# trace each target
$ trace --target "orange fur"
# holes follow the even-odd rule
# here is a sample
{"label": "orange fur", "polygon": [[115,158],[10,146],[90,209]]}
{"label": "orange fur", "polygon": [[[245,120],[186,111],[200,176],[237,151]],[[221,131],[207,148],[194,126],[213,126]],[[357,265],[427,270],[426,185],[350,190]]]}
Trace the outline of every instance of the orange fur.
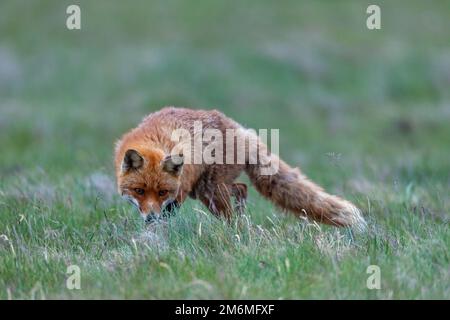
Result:
{"label": "orange fur", "polygon": [[[203,130],[211,128],[220,130],[225,137],[225,129],[238,129],[243,134],[248,134],[242,126],[216,110],[208,111],[181,108],[167,107],[146,117],[140,125],[123,136],[116,146],[115,155],[116,174],[119,192],[137,205],[144,218],[151,214],[159,215],[165,203],[170,199],[175,200],[180,204],[189,196],[203,202],[213,214],[229,219],[235,209],[241,210],[247,196],[247,188],[245,184],[235,182],[241,172],[245,171],[256,188],[262,195],[282,208],[300,216],[306,216],[323,223],[339,226],[351,226],[362,227],[366,224],[359,211],[353,204],[336,196],[328,194],[320,187],[306,178],[297,168],[291,168],[274,154],[266,153],[267,160],[279,162],[279,171],[272,175],[264,175],[260,173],[261,166],[257,164],[250,164],[247,157],[245,164],[185,164],[179,168],[173,166],[171,160],[167,158],[175,144],[171,139],[172,130],[183,128],[193,133],[193,121],[202,121]],[[258,140],[259,149],[267,151],[267,147]],[[145,191],[142,195],[136,193],[139,188]],[[160,191],[167,191],[167,194],[161,195]],[[230,200],[235,197],[235,206]]]}

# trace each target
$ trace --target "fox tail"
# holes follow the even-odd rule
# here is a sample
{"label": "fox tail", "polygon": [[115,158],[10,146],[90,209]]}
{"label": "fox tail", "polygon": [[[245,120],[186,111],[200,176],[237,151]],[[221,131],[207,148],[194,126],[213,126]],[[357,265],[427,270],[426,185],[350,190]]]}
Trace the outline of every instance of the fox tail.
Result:
{"label": "fox tail", "polygon": [[[255,164],[247,163],[245,171],[258,192],[278,206],[299,216],[305,216],[319,222],[331,225],[340,226],[350,226],[354,228],[358,231],[363,231],[366,227],[366,223],[359,209],[350,202],[339,197],[327,193],[319,186],[310,180],[296,168],[292,168],[276,155],[268,152],[267,146],[258,140],[258,151],[259,161]],[[267,170],[267,163],[278,169],[272,174],[262,171]]]}

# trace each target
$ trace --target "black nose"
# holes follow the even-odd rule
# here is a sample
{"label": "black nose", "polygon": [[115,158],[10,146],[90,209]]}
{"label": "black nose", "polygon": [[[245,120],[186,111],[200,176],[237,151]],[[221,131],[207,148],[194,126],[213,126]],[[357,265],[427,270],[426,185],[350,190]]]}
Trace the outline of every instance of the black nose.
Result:
{"label": "black nose", "polygon": [[157,221],[158,219],[158,217],[156,215],[152,214],[148,214],[145,219],[145,223],[148,223],[149,224]]}

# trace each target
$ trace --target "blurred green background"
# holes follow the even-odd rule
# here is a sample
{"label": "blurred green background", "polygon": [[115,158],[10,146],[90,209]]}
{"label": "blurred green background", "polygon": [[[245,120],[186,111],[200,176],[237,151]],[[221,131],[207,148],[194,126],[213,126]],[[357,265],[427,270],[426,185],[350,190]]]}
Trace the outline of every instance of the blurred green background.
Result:
{"label": "blurred green background", "polygon": [[[134,1],[127,3],[116,1],[2,1],[0,15],[1,164],[3,174],[12,166],[30,167],[41,166],[59,174],[67,170],[91,170],[91,166],[108,166],[114,140],[139,121],[145,115],[166,105],[186,106],[196,108],[217,108],[246,125],[255,128],[279,128],[281,132],[281,154],[293,161],[300,161],[311,170],[317,170],[327,162],[327,152],[341,153],[349,166],[360,165],[363,159],[371,159],[381,165],[394,160],[407,164],[420,162],[423,175],[435,175],[437,179],[448,179],[447,161],[450,142],[449,108],[450,66],[449,30],[450,4],[446,1],[380,2],[382,10],[382,30],[369,31],[366,27],[368,1],[262,1],[234,4],[227,1],[199,1],[194,4],[181,1]],[[77,2],[81,7],[82,30],[72,32],[66,28],[66,6]]]}
{"label": "blurred green background", "polygon": [[[306,174],[332,192],[346,196],[357,203],[369,216],[369,220],[383,224],[394,230],[402,220],[405,224],[410,218],[399,213],[404,210],[415,216],[417,210],[446,230],[449,222],[450,147],[450,1],[375,1],[381,8],[382,30],[369,31],[366,27],[366,9],[373,1],[194,1],[30,1],[18,0],[0,2],[0,233],[28,248],[38,244],[13,232],[20,214],[31,217],[50,211],[38,212],[35,201],[47,201],[58,195],[58,213],[49,214],[54,219],[62,219],[69,199],[85,187],[83,180],[94,178],[93,186],[114,199],[113,145],[120,135],[134,126],[147,114],[167,105],[209,109],[216,108],[249,128],[280,128],[280,155],[293,165],[300,165]],[[16,280],[12,265],[3,268],[2,285],[23,296],[36,283],[28,279]],[[81,30],[67,30],[66,25],[66,7],[77,3],[81,8]],[[102,223],[103,213],[95,213],[79,220],[87,229],[90,223]],[[95,204],[93,197],[80,204],[79,214],[88,213]],[[423,237],[448,237],[448,231]],[[434,291],[434,296],[442,297],[448,290]],[[103,202],[109,208],[120,205],[115,202]],[[449,279],[448,269],[439,280]],[[263,291],[259,297],[273,297]],[[178,297],[199,297],[181,293]],[[435,283],[431,274],[427,284]],[[417,224],[415,228],[422,231],[423,225]]]}

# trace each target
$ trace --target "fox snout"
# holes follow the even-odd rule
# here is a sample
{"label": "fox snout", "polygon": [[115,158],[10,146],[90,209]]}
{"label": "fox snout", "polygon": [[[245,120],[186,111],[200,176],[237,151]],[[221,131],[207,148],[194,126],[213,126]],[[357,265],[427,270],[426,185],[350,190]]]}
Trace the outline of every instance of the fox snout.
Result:
{"label": "fox snout", "polygon": [[148,223],[159,219],[161,214],[155,210],[146,208],[142,208],[144,207],[138,205],[137,207],[136,207],[141,217],[143,218],[144,222]]}
{"label": "fox snout", "polygon": [[143,218],[145,223],[150,223],[154,221],[158,220],[159,216],[159,214],[151,213],[150,213],[146,215],[141,213],[141,215]]}
{"label": "fox snout", "polygon": [[179,206],[178,201],[170,199],[166,201],[162,204],[162,210],[155,210],[155,207],[161,207],[158,205],[154,205],[151,203],[142,203],[138,200],[131,196],[123,193],[122,197],[136,208],[140,215],[146,223],[152,222],[159,219],[162,216],[168,216],[172,215]]}
{"label": "fox snout", "polygon": [[138,210],[141,216],[144,220],[146,222],[150,222],[155,220],[159,218],[160,216],[160,212],[157,210],[155,210],[155,206],[151,205],[140,205],[138,206]]}
{"label": "fox snout", "polygon": [[144,213],[140,210],[141,215],[146,223],[150,223],[162,217],[168,217],[174,214],[177,209],[179,208],[179,203],[175,200],[170,200],[163,204],[163,208],[162,208],[161,212],[156,212],[150,211],[148,214]]}
{"label": "fox snout", "polygon": [[126,194],[121,194],[124,199],[135,207],[141,216],[144,220],[144,221],[151,220],[155,218],[159,217],[160,213],[155,210],[153,210],[153,206],[142,203],[141,204],[138,200],[131,196]]}
{"label": "fox snout", "polygon": [[166,205],[160,213],[151,211],[147,213],[142,211],[138,209],[145,223],[150,223],[155,221],[161,218],[162,217],[168,217],[174,214],[175,210],[179,207],[178,203],[175,201],[171,201]]}

